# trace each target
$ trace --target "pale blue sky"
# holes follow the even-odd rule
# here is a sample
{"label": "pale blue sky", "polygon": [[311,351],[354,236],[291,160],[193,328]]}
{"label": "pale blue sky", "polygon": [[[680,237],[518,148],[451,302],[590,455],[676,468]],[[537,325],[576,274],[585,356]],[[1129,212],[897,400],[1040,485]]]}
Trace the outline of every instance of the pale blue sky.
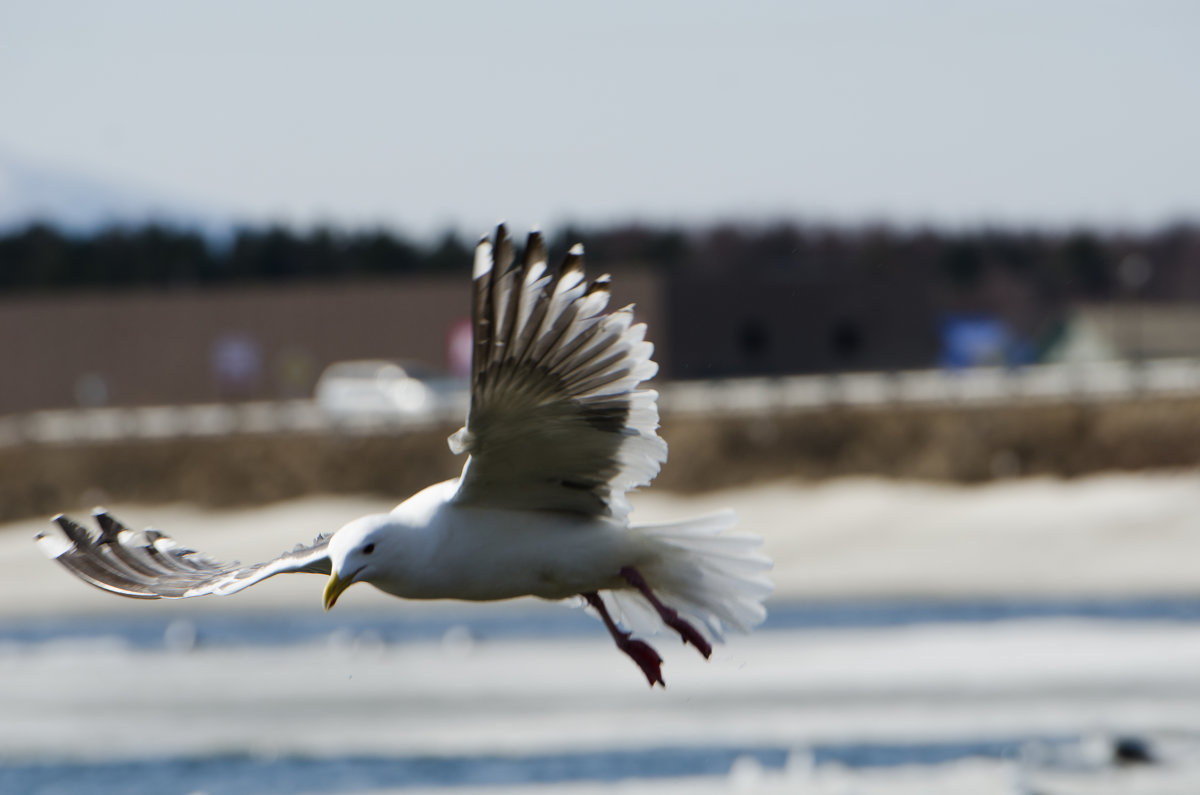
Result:
{"label": "pale blue sky", "polygon": [[1152,225],[1200,215],[1200,7],[1190,2],[621,2],[598,4],[550,2],[233,2],[173,3],[126,1],[5,3],[0,10],[0,149],[38,163],[130,185],[252,220],[389,224],[423,234],[452,223],[472,234],[499,218],[551,228],[565,221],[756,219],[788,216],[844,222]]}

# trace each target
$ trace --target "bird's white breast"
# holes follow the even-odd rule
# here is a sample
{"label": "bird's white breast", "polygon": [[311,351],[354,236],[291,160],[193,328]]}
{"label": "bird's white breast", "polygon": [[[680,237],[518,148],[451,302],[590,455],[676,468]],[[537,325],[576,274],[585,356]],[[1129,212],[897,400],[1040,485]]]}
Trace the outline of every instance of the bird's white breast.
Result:
{"label": "bird's white breast", "polygon": [[582,592],[621,587],[620,569],[626,565],[641,565],[646,552],[642,537],[623,523],[606,519],[526,511],[463,507],[450,502],[451,491],[444,489],[431,494],[421,493],[397,508],[393,515],[407,519],[405,543],[400,544],[395,577],[374,580],[375,586],[398,596],[416,599],[447,598],[480,601],[500,600],[529,595],[552,599],[565,598]]}

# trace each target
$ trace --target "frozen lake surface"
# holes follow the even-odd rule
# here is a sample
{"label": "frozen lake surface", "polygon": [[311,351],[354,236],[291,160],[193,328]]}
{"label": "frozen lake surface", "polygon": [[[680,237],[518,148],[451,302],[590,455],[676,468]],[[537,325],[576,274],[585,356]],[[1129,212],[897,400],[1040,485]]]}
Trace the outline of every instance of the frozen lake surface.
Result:
{"label": "frozen lake surface", "polygon": [[[552,788],[693,779],[756,793],[787,780],[879,779],[881,768],[943,777],[969,763],[1005,788],[967,791],[1016,793],[1016,781],[1056,775],[1084,792],[1151,770],[1159,787],[1200,779],[1200,623],[1189,619],[1027,618],[974,622],[925,617],[918,621],[885,625],[769,629],[722,647],[707,664],[685,648],[662,642],[668,689],[652,692],[600,632],[542,638],[515,618],[506,632],[498,619],[477,634],[472,623],[447,622],[436,640],[430,623],[414,636],[391,636],[365,615],[316,635],[204,643],[204,621],[192,626],[125,617],[105,633],[106,620],[93,618],[93,633],[0,642],[0,791],[39,793],[349,792],[539,784]],[[1118,736],[1149,743],[1166,764],[1134,770],[1113,767],[1107,741]]]}

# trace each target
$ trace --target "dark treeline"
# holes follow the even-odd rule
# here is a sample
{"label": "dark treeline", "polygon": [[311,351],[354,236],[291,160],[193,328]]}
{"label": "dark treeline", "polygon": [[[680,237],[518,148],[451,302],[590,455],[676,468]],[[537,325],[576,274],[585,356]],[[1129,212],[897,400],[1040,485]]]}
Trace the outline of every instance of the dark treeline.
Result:
{"label": "dark treeline", "polygon": [[[1200,299],[1200,227],[1181,225],[1145,234],[982,230],[954,232],[876,228],[833,228],[780,223],[771,225],[718,225],[700,228],[629,226],[567,229],[553,237],[552,247],[561,253],[570,242],[585,241],[590,263],[600,268],[624,265],[651,267],[695,278],[741,276],[754,279],[844,279],[850,273],[868,277],[873,272],[903,273],[947,294],[971,294],[998,281],[1014,283],[1044,300],[1105,299],[1136,295],[1149,300]],[[156,225],[108,229],[88,235],[72,235],[43,224],[0,234],[0,292],[221,285],[254,282],[314,281],[464,272],[470,268],[472,241],[449,232],[433,243],[421,243],[384,230],[348,231],[320,228],[302,232],[281,227],[239,230],[217,243],[195,232]]]}
{"label": "dark treeline", "polygon": [[197,232],[155,225],[136,228],[111,228],[89,235],[73,235],[39,224],[0,235],[0,289],[7,291],[47,289],[149,287],[339,279],[443,271],[468,267],[471,249],[451,233],[432,245],[421,245],[384,231],[343,232],[322,228],[302,233],[281,227],[237,230],[230,239],[213,242]]}

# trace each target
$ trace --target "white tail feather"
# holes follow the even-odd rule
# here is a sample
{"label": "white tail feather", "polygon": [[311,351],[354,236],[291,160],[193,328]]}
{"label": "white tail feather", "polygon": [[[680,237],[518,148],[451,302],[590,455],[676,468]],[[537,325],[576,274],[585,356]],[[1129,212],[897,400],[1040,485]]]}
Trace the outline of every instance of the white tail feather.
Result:
{"label": "white tail feather", "polygon": [[[737,521],[731,510],[699,518],[669,523],[634,526],[634,530],[643,534],[657,552],[654,562],[645,566],[642,572],[651,588],[664,604],[676,610],[712,640],[722,640],[726,628],[746,633],[765,619],[766,611],[762,602],[774,589],[767,574],[773,563],[759,551],[762,539],[749,533],[727,534]],[[651,606],[637,591],[622,590],[603,593],[607,602],[624,625],[635,632],[650,634],[664,626]]]}

